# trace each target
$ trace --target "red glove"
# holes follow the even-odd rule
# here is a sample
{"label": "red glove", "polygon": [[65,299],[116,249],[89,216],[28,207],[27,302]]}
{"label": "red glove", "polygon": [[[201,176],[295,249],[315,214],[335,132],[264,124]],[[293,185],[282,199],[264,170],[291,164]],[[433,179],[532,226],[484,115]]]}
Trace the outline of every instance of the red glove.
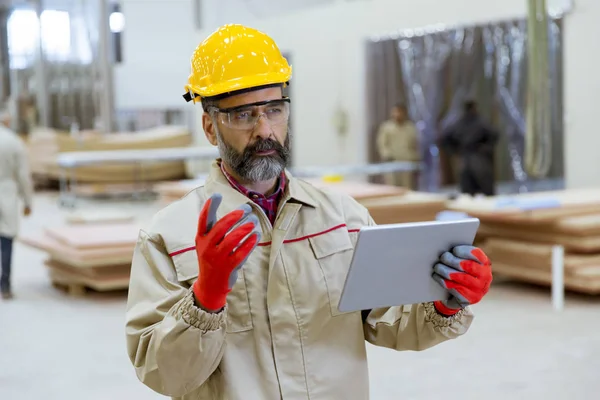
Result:
{"label": "red glove", "polygon": [[455,314],[466,306],[478,303],[488,293],[492,280],[491,261],[481,249],[471,246],[464,245],[455,247],[449,252],[444,253],[440,258],[440,262],[435,265],[433,277],[438,283],[448,290],[451,296],[448,300],[434,302],[437,311],[444,315],[450,316]]}
{"label": "red glove", "polygon": [[237,278],[237,273],[259,242],[261,235],[256,229],[259,224],[257,217],[251,213],[252,209],[250,205],[245,204],[216,221],[216,212],[223,197],[219,194],[214,194],[205,203],[200,213],[197,233],[195,241],[199,267],[199,276],[193,287],[193,291],[198,302],[206,311],[217,312],[226,305],[226,298]]}

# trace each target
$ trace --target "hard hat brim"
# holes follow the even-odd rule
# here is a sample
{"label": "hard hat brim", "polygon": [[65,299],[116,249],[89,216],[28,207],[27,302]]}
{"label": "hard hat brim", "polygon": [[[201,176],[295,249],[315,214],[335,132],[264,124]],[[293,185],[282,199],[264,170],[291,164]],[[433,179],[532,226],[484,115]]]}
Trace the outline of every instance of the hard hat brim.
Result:
{"label": "hard hat brim", "polygon": [[258,88],[269,85],[278,84],[286,84],[291,78],[291,73],[272,73],[241,77],[241,78],[231,80],[218,84],[214,84],[203,87],[192,85],[187,85],[185,89],[203,98],[213,97],[245,89]]}

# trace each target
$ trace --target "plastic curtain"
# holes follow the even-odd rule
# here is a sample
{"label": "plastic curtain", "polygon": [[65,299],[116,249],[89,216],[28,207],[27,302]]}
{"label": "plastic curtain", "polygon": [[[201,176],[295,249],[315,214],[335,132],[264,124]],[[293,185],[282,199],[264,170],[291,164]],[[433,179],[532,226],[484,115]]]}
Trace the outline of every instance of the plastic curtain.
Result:
{"label": "plastic curtain", "polygon": [[[106,97],[112,94],[106,89],[112,87],[112,81],[106,79],[106,74],[102,74],[103,59],[100,50],[99,10],[101,1],[75,0],[62,4],[60,9],[45,7],[45,2],[36,3],[37,7],[19,7],[12,10],[12,14],[22,19],[32,19],[30,24],[14,24],[16,30],[13,40],[9,37],[9,50],[13,61],[19,61],[11,64],[11,96],[19,100],[33,98],[36,105],[34,124],[63,130],[76,129],[91,129],[97,126],[103,112],[102,105]],[[24,37],[26,33],[35,35],[33,47],[23,42],[19,53],[18,39]],[[32,24],[37,25],[37,29],[32,29]]]}
{"label": "plastic curtain", "polygon": [[528,68],[527,128],[525,138],[525,163],[528,173],[537,178],[544,178],[549,171],[551,160],[551,150],[552,146],[550,108],[550,88],[548,60],[548,36],[548,14],[545,0],[528,0],[528,47],[530,58]]}
{"label": "plastic curtain", "polygon": [[[523,164],[527,101],[527,20],[514,20],[467,27],[451,27],[438,26],[425,29],[404,31],[385,37],[374,38],[367,43],[367,59],[368,117],[371,137],[370,158],[372,162],[379,161],[375,149],[375,137],[379,124],[386,119],[393,104],[400,101],[407,105],[410,117],[420,129],[425,172],[421,175],[420,190],[435,191],[442,185],[455,183],[456,169],[452,161],[435,146],[441,133],[461,115],[463,102],[469,98],[477,101],[482,115],[502,133],[495,160],[497,179],[504,181],[515,181],[520,189],[529,179]],[[562,99],[561,19],[552,19],[550,23],[548,39],[549,53],[549,77],[554,84],[549,98],[551,115],[556,116],[551,122],[550,132],[553,141],[551,163],[548,175],[554,177],[562,176]]]}

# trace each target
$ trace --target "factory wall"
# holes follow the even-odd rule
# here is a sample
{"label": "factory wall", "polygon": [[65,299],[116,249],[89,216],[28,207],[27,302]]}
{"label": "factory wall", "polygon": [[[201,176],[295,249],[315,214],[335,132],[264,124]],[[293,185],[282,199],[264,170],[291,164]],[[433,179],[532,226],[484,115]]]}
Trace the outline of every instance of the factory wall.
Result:
{"label": "factory wall", "polygon": [[122,11],[125,16],[125,28],[122,36],[123,62],[114,67],[115,103],[117,108],[143,108],[184,107],[185,103],[182,96],[186,79],[190,69],[189,58],[198,42],[198,33],[193,23],[191,0],[123,0]]}
{"label": "factory wall", "polygon": [[[404,0],[338,1],[328,5],[300,10],[288,15],[265,17],[261,9],[250,9],[245,2],[234,0],[220,2],[204,1],[204,30],[194,30],[191,1],[172,0],[167,3],[148,0],[125,0],[123,5],[127,21],[125,44],[126,63],[117,70],[117,104],[138,105],[151,104],[180,105],[181,89],[189,72],[189,58],[195,46],[209,33],[223,23],[244,23],[265,31],[275,38],[283,51],[290,54],[294,70],[292,89],[293,104],[294,159],[297,165],[326,165],[366,162],[366,131],[364,43],[369,37],[405,28],[414,28],[437,24],[469,24],[526,16],[526,0],[507,0],[502,2],[475,0],[456,0],[452,1],[422,0],[417,2]],[[565,22],[565,106],[566,178],[568,187],[594,186],[598,180],[600,160],[595,154],[600,145],[600,137],[593,135],[596,124],[592,119],[594,100],[600,81],[594,73],[595,63],[588,60],[596,54],[589,51],[589,38],[600,35],[600,27],[595,22],[600,14],[600,3],[592,0],[578,0]],[[337,133],[334,117],[338,109],[344,110],[349,117],[347,133]],[[570,0],[548,0],[552,9],[569,8]]]}

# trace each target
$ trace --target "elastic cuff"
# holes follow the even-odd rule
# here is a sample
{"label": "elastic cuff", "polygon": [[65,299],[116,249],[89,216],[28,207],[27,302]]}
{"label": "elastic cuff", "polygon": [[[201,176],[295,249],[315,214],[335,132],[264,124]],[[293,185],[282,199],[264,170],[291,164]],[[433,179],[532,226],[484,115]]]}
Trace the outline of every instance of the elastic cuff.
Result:
{"label": "elastic cuff", "polygon": [[434,304],[435,309],[442,315],[447,317],[452,316],[459,312],[461,310],[459,309],[453,309],[446,306],[440,301],[435,301]]}
{"label": "elastic cuff", "polygon": [[178,312],[179,316],[188,324],[205,332],[208,331],[215,331],[225,326],[226,323],[227,307],[217,313],[210,313],[203,310],[195,305],[196,300],[192,289],[190,290],[180,305]]}
{"label": "elastic cuff", "polygon": [[452,326],[456,322],[462,319],[465,312],[465,309],[460,310],[453,315],[449,316],[445,316],[441,314],[436,309],[433,302],[424,303],[425,313],[425,321],[432,323],[435,327],[440,328],[446,328]]}

